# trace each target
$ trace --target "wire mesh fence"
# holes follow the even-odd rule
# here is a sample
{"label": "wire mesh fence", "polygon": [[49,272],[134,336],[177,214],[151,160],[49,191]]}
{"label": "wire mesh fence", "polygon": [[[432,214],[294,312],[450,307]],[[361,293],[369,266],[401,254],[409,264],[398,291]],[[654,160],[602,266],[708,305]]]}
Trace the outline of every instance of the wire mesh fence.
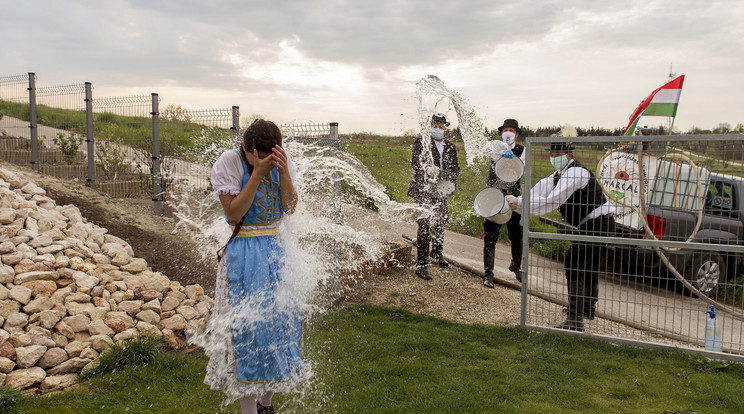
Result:
{"label": "wire mesh fence", "polygon": [[[12,115],[17,113],[19,107],[28,107],[29,99],[29,93],[28,89],[29,83],[29,74],[17,75],[0,77],[0,114],[4,114],[0,119],[0,131],[2,134],[2,147],[0,147],[3,151],[13,151],[30,148],[30,142],[22,140],[24,139],[29,140],[30,138],[28,110],[25,111],[25,118],[20,118]],[[9,138],[15,138],[12,142]]]}
{"label": "wire mesh fence", "polygon": [[[634,136],[634,142],[616,144],[617,137],[533,138],[528,139],[525,181],[532,189],[523,193],[521,208],[531,214],[525,233],[525,270],[528,276],[523,287],[523,322],[527,327],[568,329],[617,341],[639,341],[649,345],[673,346],[730,359],[744,359],[744,266],[744,165],[741,161],[744,148],[744,136],[740,135]],[[705,330],[711,323],[711,305],[716,315],[715,322],[723,328],[719,337]]]}
{"label": "wire mesh fence", "polygon": [[95,144],[96,186],[111,195],[132,197],[152,194],[151,164],[152,144],[152,97],[148,95],[137,95],[135,96],[125,96],[94,98],[92,104]]}

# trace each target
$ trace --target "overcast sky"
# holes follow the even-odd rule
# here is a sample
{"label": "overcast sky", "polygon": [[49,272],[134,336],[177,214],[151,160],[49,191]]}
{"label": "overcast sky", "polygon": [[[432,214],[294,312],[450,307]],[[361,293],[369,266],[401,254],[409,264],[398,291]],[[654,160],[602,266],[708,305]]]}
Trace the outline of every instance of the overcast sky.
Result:
{"label": "overcast sky", "polygon": [[[377,0],[373,1],[316,0],[296,1],[274,0],[147,1],[3,0],[0,17],[0,77],[36,72],[39,87],[92,81],[96,97],[159,93],[162,104],[177,103],[191,109],[221,108],[239,105],[243,117],[256,113],[278,122],[339,122],[341,132],[366,131],[394,135],[418,126],[415,82],[432,73],[467,100],[486,127],[495,128],[509,116],[530,127],[557,125],[619,127],[627,125],[629,115],[646,95],[666,82],[672,63],[675,74],[686,75],[675,126],[685,131],[693,125],[709,129],[724,121],[734,125],[744,122],[744,1],[655,0],[464,1]],[[665,125],[665,118],[644,118],[639,125]],[[454,118],[453,108],[438,108]]]}

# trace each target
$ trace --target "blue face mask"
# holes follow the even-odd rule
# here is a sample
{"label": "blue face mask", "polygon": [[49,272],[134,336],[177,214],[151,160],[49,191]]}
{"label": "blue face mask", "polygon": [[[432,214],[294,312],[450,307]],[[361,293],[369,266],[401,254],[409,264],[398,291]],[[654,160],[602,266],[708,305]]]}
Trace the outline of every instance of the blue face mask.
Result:
{"label": "blue face mask", "polygon": [[439,128],[432,128],[431,133],[431,137],[434,139],[438,141],[444,139],[444,130],[443,130]]}
{"label": "blue face mask", "polygon": [[554,168],[559,171],[567,165],[569,160],[568,160],[566,155],[561,155],[557,157],[550,157],[550,161]]}

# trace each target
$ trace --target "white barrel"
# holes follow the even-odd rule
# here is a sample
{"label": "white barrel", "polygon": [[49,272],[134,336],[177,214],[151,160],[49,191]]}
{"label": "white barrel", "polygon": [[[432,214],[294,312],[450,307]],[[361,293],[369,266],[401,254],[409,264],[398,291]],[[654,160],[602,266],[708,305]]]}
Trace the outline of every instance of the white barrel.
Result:
{"label": "white barrel", "polygon": [[520,180],[524,173],[524,164],[522,160],[516,156],[512,158],[503,157],[496,162],[494,166],[494,171],[497,177],[502,181],[508,183],[514,183]]}
{"label": "white barrel", "polygon": [[500,189],[493,187],[486,187],[479,191],[476,195],[473,201],[473,207],[475,214],[481,217],[487,218],[487,219],[497,215],[504,209],[511,211],[506,204],[504,194]]}

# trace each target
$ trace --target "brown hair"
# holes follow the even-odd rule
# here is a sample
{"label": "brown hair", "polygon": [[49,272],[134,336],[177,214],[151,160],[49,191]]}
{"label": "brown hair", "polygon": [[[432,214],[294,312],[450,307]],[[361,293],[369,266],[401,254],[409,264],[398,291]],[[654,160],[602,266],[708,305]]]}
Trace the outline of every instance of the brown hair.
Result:
{"label": "brown hair", "polygon": [[245,150],[252,153],[254,149],[264,152],[271,152],[275,145],[282,146],[282,135],[280,129],[273,122],[262,119],[256,119],[246,130],[244,134],[243,141],[245,145]]}

